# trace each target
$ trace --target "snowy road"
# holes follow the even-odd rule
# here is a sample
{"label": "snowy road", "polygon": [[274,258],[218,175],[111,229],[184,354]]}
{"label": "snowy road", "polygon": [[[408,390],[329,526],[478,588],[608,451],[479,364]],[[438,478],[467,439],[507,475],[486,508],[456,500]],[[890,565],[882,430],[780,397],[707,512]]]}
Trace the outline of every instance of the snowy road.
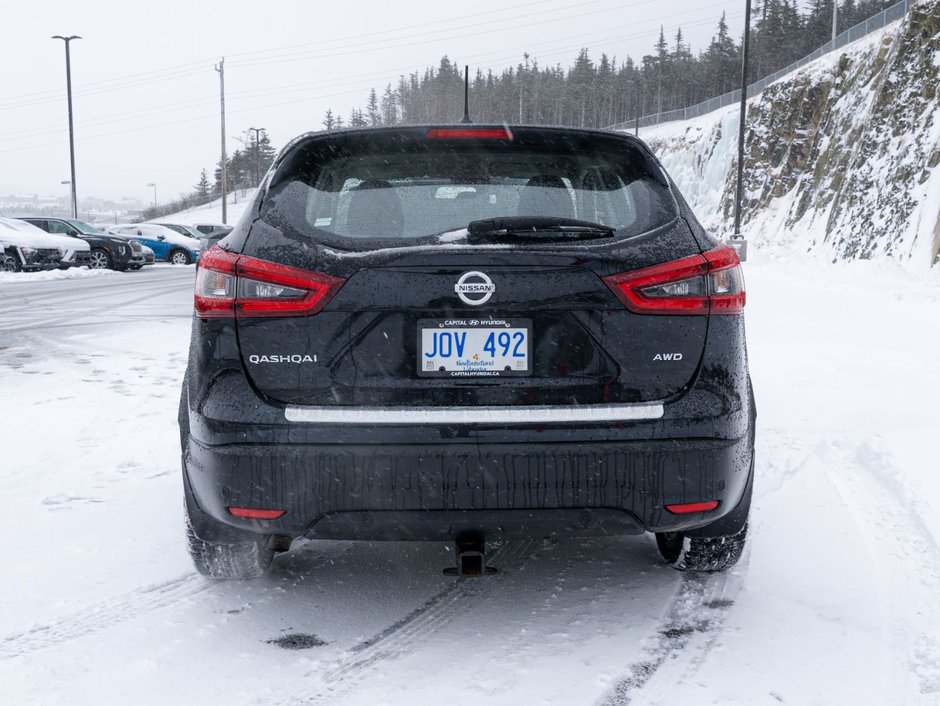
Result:
{"label": "snowy road", "polygon": [[0,602],[0,684],[9,703],[411,704],[445,701],[455,704],[940,704],[940,481],[937,434],[940,429],[940,282],[865,263],[843,266],[798,263],[760,254],[747,266],[751,361],[759,408],[758,469],[750,549],[737,570],[722,576],[684,576],[662,565],[649,538],[508,542],[497,549],[498,576],[459,582],[441,575],[451,548],[437,544],[305,543],[276,560],[273,575],[254,582],[212,584],[194,575],[184,548],[175,413],[188,342],[192,268],[168,268],[56,281],[0,280],[0,435],[2,446],[0,545],[4,568]]}

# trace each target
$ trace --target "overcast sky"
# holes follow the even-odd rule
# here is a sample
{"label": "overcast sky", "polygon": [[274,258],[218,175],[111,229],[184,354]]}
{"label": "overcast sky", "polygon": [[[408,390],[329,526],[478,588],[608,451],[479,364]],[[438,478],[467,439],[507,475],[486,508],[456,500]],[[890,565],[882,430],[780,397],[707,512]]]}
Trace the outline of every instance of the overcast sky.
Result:
{"label": "overcast sky", "polygon": [[695,53],[707,45],[724,9],[735,37],[743,28],[744,0],[475,0],[471,4],[396,0],[322,3],[304,0],[246,3],[204,0],[132,2],[113,0],[12,0],[5,4],[0,32],[0,194],[67,195],[69,171],[64,46],[50,35],[81,35],[71,43],[78,195],[117,199],[125,195],[151,200],[150,182],[156,182],[160,202],[192,189],[204,167],[211,173],[220,155],[219,82],[214,65],[225,56],[227,143],[229,153],[240,146],[237,139],[249,127],[266,127],[276,148],[302,132],[318,129],[327,107],[347,118],[352,107],[364,107],[370,88],[397,82],[399,76],[436,64],[442,55],[485,71],[518,64],[526,51],[542,64],[570,66],[581,46],[597,58],[603,52],[620,60],[650,53],[662,24],[671,39],[679,25]]}

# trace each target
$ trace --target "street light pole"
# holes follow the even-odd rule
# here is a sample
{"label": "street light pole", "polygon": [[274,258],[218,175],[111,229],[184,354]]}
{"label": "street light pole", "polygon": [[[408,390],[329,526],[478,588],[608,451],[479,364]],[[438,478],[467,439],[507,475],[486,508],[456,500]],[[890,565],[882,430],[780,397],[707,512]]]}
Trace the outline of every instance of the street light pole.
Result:
{"label": "street light pole", "polygon": [[153,200],[154,205],[153,206],[155,212],[157,205],[157,194],[156,183],[148,183],[147,186],[149,187],[153,187],[153,193],[154,191]]}
{"label": "street light pole", "polygon": [[838,0],[833,0],[833,6],[832,29],[832,39],[831,39],[833,48],[835,48],[835,42],[837,34],[838,22]]}
{"label": "street light pole", "polygon": [[751,0],[746,0],[745,20],[742,51],[742,69],[738,145],[738,156],[736,194],[734,216],[734,236],[741,236],[740,229],[743,194],[744,160],[748,70],[749,52],[749,29],[751,13]]}
{"label": "street light pole", "polygon": [[65,45],[67,88],[68,118],[69,132],[70,159],[71,177],[70,197],[71,201],[72,218],[77,220],[78,216],[77,205],[77,195],[75,169],[74,134],[70,63],[70,41],[76,39],[81,39],[81,37],[76,35],[64,36],[56,35],[51,38],[64,40]]}
{"label": "street light pole", "polygon": [[254,131],[255,135],[256,157],[256,185],[260,187],[260,146],[259,133],[265,130],[265,128],[258,128],[250,127],[249,130]]}
{"label": "street light pole", "polygon": [[224,86],[224,56],[215,68],[220,78],[220,99],[221,121],[221,185],[222,207],[222,222],[227,223],[227,163],[226,148]]}

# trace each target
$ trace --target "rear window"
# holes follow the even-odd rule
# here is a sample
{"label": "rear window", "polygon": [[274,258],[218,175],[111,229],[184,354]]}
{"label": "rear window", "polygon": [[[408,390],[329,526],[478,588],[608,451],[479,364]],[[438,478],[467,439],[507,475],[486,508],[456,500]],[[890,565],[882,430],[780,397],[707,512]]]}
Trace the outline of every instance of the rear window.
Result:
{"label": "rear window", "polygon": [[401,132],[379,131],[315,138],[299,146],[283,160],[263,201],[261,215],[265,222],[345,247],[368,247],[374,240],[386,245],[408,245],[434,238],[458,241],[471,221],[504,217],[531,216],[582,220],[614,228],[620,237],[642,234],[671,223],[678,215],[676,204],[658,167],[646,152],[621,137],[579,132],[532,130],[517,131],[511,140],[428,139],[424,128]]}

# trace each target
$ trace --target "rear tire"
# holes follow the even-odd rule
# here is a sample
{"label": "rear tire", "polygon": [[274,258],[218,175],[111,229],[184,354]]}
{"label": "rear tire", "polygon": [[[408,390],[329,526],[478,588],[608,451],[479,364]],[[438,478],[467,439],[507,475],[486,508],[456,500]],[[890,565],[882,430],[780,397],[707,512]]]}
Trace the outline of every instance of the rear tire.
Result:
{"label": "rear tire", "polygon": [[747,531],[747,524],[739,532],[733,535],[710,537],[689,536],[681,532],[664,532],[655,534],[658,549],[665,561],[678,570],[707,571],[722,571],[733,567],[741,557],[745,546]]}
{"label": "rear tire", "polygon": [[237,580],[257,578],[265,574],[270,567],[275,551],[270,547],[266,537],[260,536],[253,541],[229,544],[207,541],[197,537],[190,522],[187,520],[187,535],[189,551],[197,571],[208,579]]}
{"label": "rear tire", "polygon": [[191,256],[185,250],[175,249],[169,255],[168,259],[171,264],[178,265],[187,265],[191,264],[192,260]]}

